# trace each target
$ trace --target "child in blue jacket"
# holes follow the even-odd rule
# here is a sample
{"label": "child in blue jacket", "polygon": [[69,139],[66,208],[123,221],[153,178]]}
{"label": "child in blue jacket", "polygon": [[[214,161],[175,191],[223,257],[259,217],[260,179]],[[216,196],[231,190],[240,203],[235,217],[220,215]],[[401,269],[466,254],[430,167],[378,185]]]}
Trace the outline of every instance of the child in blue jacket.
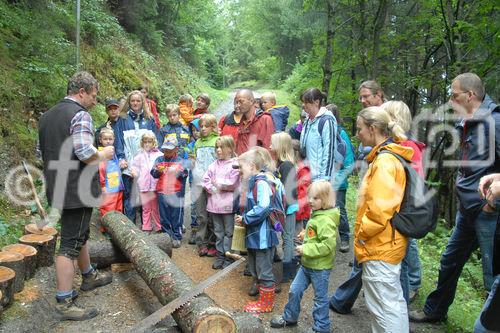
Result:
{"label": "child in blue jacket", "polygon": [[268,151],[261,147],[255,147],[239,156],[238,161],[241,174],[244,181],[248,181],[248,189],[246,195],[246,203],[243,215],[235,215],[235,223],[246,227],[246,246],[248,250],[248,264],[251,274],[257,281],[259,292],[259,299],[255,302],[250,302],[245,306],[244,311],[255,313],[271,312],[274,306],[275,280],[272,269],[275,248],[278,244],[278,240],[276,232],[271,224],[269,217],[273,192],[270,182],[281,182],[272,175],[269,169],[268,164],[272,159]]}

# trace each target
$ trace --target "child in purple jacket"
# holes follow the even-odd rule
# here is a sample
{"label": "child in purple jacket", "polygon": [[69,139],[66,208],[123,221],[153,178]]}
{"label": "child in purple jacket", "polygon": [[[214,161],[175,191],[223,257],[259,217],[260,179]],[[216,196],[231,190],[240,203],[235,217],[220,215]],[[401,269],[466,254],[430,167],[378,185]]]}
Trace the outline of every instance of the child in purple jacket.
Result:
{"label": "child in purple jacket", "polygon": [[233,260],[225,257],[225,253],[231,250],[231,246],[234,227],[234,215],[233,211],[234,191],[239,187],[240,181],[239,171],[232,166],[238,163],[234,159],[235,155],[235,142],[231,136],[221,136],[216,141],[216,154],[217,160],[210,165],[203,177],[203,188],[208,192],[207,210],[212,216],[216,241],[217,257],[212,266],[213,269],[220,269],[229,265]]}
{"label": "child in purple jacket", "polygon": [[154,178],[150,173],[156,159],[164,154],[157,149],[157,140],[155,134],[151,131],[147,131],[142,135],[140,143],[141,149],[133,159],[131,167],[131,174],[137,181],[138,187],[140,191],[140,196],[142,207],[142,231],[160,231],[161,229],[160,219],[156,189],[158,180]]}

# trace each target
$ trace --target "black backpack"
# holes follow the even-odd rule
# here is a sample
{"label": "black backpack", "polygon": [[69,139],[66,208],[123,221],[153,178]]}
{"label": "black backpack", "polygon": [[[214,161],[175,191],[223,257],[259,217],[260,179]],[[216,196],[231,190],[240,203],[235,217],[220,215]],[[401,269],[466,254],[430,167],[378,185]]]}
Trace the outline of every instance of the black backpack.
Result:
{"label": "black backpack", "polygon": [[392,227],[396,229],[402,234],[408,237],[418,239],[422,238],[435,229],[437,224],[437,214],[438,210],[437,203],[437,196],[431,195],[429,190],[425,184],[424,180],[413,168],[410,164],[400,156],[390,151],[384,149],[379,153],[389,153],[397,158],[402,164],[405,170],[406,178],[406,185],[403,200],[400,207],[400,211],[395,213],[391,221]]}

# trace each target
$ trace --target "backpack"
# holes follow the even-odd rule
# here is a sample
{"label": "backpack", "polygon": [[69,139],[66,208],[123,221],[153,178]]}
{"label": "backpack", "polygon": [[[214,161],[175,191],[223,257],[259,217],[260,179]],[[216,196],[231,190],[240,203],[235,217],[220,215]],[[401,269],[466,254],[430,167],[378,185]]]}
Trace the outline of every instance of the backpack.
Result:
{"label": "backpack", "polygon": [[[342,128],[336,123],[337,130],[335,134],[336,148],[334,154],[334,158],[335,162],[338,166],[339,170],[342,166],[347,153],[347,144],[342,138],[340,134]],[[321,136],[325,123],[330,118],[336,119],[329,115],[325,115],[320,118],[318,126],[318,130]]]}
{"label": "backpack", "polygon": [[393,228],[393,236],[396,228],[402,234],[408,237],[418,239],[425,237],[427,233],[434,230],[437,224],[437,200],[436,196],[432,195],[425,184],[424,180],[413,168],[409,163],[400,156],[388,150],[383,150],[379,153],[388,153],[396,157],[402,164],[405,170],[406,178],[406,185],[403,198],[399,212],[396,212],[391,220],[391,224]]}
{"label": "backpack", "polygon": [[256,183],[260,180],[265,181],[270,187],[272,192],[272,196],[270,202],[271,206],[269,215],[267,216],[269,220],[275,231],[282,232],[285,224],[286,213],[285,207],[286,199],[284,187],[280,180],[275,176],[267,171],[264,175],[258,175],[256,178],[255,185],[252,192],[255,200],[257,200],[257,188]]}

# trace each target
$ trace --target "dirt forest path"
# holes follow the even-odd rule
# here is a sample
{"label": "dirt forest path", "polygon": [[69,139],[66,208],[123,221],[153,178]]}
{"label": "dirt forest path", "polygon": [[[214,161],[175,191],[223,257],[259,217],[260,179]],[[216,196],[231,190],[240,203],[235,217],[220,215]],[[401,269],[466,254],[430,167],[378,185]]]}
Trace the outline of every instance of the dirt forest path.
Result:
{"label": "dirt forest path", "polygon": [[[45,268],[38,270],[35,277],[27,282],[23,291],[15,295],[15,303],[5,310],[0,321],[0,332],[123,332],[162,306],[130,264],[112,265],[114,279],[111,284],[90,292],[80,292],[79,302],[83,305],[97,307],[100,313],[96,318],[82,322],[58,322],[54,317],[53,312],[55,288],[55,274],[54,267]],[[244,306],[251,298],[246,294],[251,284],[251,278],[242,275],[245,265],[241,265],[224,279],[207,289],[206,293],[221,307],[231,312],[241,311]],[[189,199],[186,199],[185,225],[188,231],[180,249],[173,249],[172,259],[196,284],[216,272],[210,267],[214,259],[197,255],[196,246],[186,244],[189,233]],[[302,309],[298,326],[284,329],[270,329],[269,322],[271,317],[281,313],[287,301],[290,282],[282,285],[282,292],[277,295],[274,313],[259,315],[267,332],[280,332],[293,333],[306,332],[312,325],[313,290],[311,286],[305,293],[302,303]],[[351,333],[370,332],[369,323],[369,314],[364,304],[364,299],[361,292],[350,315],[340,315],[329,311],[332,324],[332,332]],[[353,256],[352,251],[346,254],[337,253],[335,266],[331,273],[328,293],[329,297],[339,285],[345,281],[351,269],[349,264]],[[179,332],[172,317],[168,317],[154,328],[154,332]],[[445,327],[441,325],[412,325],[412,332],[446,332]],[[218,117],[232,110],[234,94],[213,111]],[[75,282],[75,288],[79,287],[80,282],[78,277]]]}

